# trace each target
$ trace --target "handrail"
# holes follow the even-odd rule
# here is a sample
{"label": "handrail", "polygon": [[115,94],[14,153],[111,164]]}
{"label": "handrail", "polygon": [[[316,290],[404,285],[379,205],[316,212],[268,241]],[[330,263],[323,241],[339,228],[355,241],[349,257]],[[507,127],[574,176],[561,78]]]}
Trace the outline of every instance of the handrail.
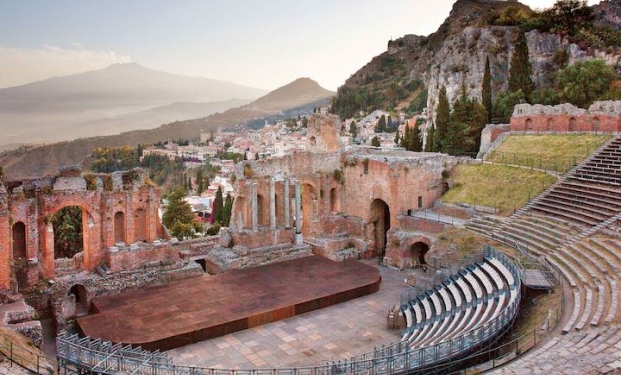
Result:
{"label": "handrail", "polygon": [[11,365],[15,364],[27,370],[40,374],[52,373],[53,371],[47,362],[47,358],[39,353],[29,348],[16,344],[14,344],[10,337],[5,334],[0,332],[0,353],[10,361]]}
{"label": "handrail", "polygon": [[[325,375],[347,374],[360,375],[372,374],[378,375],[399,373],[437,365],[462,355],[479,345],[495,337],[513,321],[518,311],[521,297],[519,285],[520,281],[518,270],[508,257],[489,246],[485,246],[484,251],[486,256],[495,257],[510,270],[515,279],[516,296],[508,306],[495,318],[459,336],[432,346],[413,349],[399,342],[347,360],[327,363],[323,365],[306,367],[267,369],[235,370],[181,366],[171,364],[166,354],[158,352],[156,361],[146,361],[145,358],[155,354],[138,349],[128,349],[132,356],[121,355],[118,346],[87,338],[81,338],[63,331],[57,337],[57,355],[60,363],[72,364],[83,369],[92,369],[95,364],[99,365],[98,372],[109,374],[120,372],[144,375],[184,375],[188,374],[223,375]],[[102,346],[109,350],[102,350]]]}

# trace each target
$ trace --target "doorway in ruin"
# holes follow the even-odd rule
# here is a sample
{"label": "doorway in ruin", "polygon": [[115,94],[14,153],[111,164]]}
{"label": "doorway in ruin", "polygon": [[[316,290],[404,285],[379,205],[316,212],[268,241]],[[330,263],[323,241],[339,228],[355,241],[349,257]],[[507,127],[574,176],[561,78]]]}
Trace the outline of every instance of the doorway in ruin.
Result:
{"label": "doorway in ruin", "polygon": [[412,244],[409,249],[411,258],[412,260],[412,264],[423,266],[427,266],[427,262],[425,256],[429,250],[429,245],[423,242],[418,241]]}
{"label": "doorway in ruin", "polygon": [[311,225],[314,218],[317,207],[317,196],[315,188],[311,184],[306,183],[301,186],[301,222],[302,234],[306,237],[311,235]]}
{"label": "doorway in ruin", "polygon": [[547,121],[546,125],[546,129],[548,132],[552,132],[554,129],[554,120],[552,118],[548,118]]}
{"label": "doorway in ruin", "polygon": [[135,233],[134,242],[139,242],[147,240],[147,224],[146,211],[143,209],[137,209],[134,214],[134,223]]}
{"label": "doorway in ruin", "polygon": [[262,194],[257,194],[257,207],[258,227],[264,227],[269,219],[270,218],[266,219],[266,212],[270,211],[266,209],[265,205],[266,205],[265,199]]}
{"label": "doorway in ruin", "polygon": [[117,212],[114,216],[114,242],[117,243],[125,243],[125,216],[123,212]]}
{"label": "doorway in ruin", "polygon": [[12,232],[12,239],[13,259],[16,264],[19,262],[25,261],[27,257],[26,246],[26,228],[24,222],[18,222],[13,225]]}
{"label": "doorway in ruin", "polygon": [[384,256],[386,251],[387,233],[390,228],[390,215],[389,206],[382,199],[376,199],[371,203],[370,210],[370,218],[369,222],[372,226],[372,232],[375,243],[375,256]]}
{"label": "doorway in ruin", "polygon": [[340,211],[340,203],[337,190],[336,188],[332,188],[330,191],[330,202],[331,212],[335,213],[336,212]]}
{"label": "doorway in ruin", "polygon": [[237,227],[241,229],[248,228],[247,207],[247,202],[246,198],[242,196],[235,197],[233,215],[232,213],[231,221],[233,221]]}
{"label": "doorway in ruin", "polygon": [[53,234],[54,242],[54,259],[71,259],[77,254],[84,250],[83,233],[84,235],[84,216],[83,209],[78,206],[66,206],[56,212],[52,219]]}
{"label": "doorway in ruin", "polygon": [[88,301],[88,294],[86,289],[83,285],[79,284],[75,284],[69,289],[68,295],[72,295],[75,297],[76,307],[76,316],[82,316],[87,315],[89,310]]}
{"label": "doorway in ruin", "polygon": [[577,121],[575,117],[571,117],[569,120],[568,129],[569,132],[577,131]]}

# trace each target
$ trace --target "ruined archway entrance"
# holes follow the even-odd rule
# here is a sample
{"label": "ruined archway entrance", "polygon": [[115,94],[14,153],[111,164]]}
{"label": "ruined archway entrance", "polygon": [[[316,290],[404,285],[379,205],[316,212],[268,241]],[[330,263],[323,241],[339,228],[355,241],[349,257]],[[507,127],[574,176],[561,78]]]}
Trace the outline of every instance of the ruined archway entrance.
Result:
{"label": "ruined archway entrance", "polygon": [[311,185],[307,183],[302,185],[301,209],[302,211],[302,234],[306,237],[311,236],[311,225],[314,218],[317,207],[317,196],[315,188]]}
{"label": "ruined archway entrance", "polygon": [[26,228],[24,222],[18,222],[13,225],[12,232],[12,239],[13,259],[16,263],[27,259],[26,242]]}
{"label": "ruined archway entrance", "polygon": [[257,209],[258,227],[262,227],[266,226],[267,221],[265,215],[266,217],[266,212],[269,212],[269,210],[265,208],[266,202],[265,198],[261,194],[257,194]]}
{"label": "ruined archway entrance", "polygon": [[237,228],[243,229],[248,227],[247,209],[247,202],[246,198],[242,196],[235,197],[234,207],[234,211],[232,215],[232,220]]}
{"label": "ruined archway entrance", "polygon": [[410,255],[412,259],[412,264],[415,265],[425,266],[426,268],[427,262],[425,256],[429,250],[429,245],[423,242],[418,241],[409,246]]}
{"label": "ruined archway entrance", "polygon": [[330,191],[330,204],[331,212],[336,212],[340,211],[340,203],[337,190],[336,188],[332,188]]}
{"label": "ruined archway entrance", "polygon": [[123,212],[117,212],[114,216],[114,239],[115,243],[124,243],[125,241],[125,216]]}
{"label": "ruined archway entrance", "polygon": [[369,224],[371,225],[372,237],[375,242],[375,256],[384,256],[386,251],[387,233],[390,228],[390,213],[388,205],[382,199],[376,199],[371,203],[370,210],[370,215]]}
{"label": "ruined archway entrance", "polygon": [[[54,247],[54,259],[71,259],[77,254],[84,250],[83,234],[84,232],[84,224],[83,209],[78,206],[66,206],[57,211],[52,220]],[[62,266],[63,267],[71,266],[71,262]]]}
{"label": "ruined archway entrance", "polygon": [[137,242],[142,241],[146,241],[147,237],[147,224],[146,211],[143,209],[139,209],[135,211],[134,218],[135,234],[134,241]]}
{"label": "ruined archway entrance", "polygon": [[577,130],[577,122],[576,118],[572,117],[569,119],[568,130],[570,132],[578,131]]}
{"label": "ruined archway entrance", "polygon": [[87,315],[89,310],[88,299],[88,294],[86,289],[83,285],[79,284],[75,284],[69,289],[68,295],[72,295],[75,297],[76,307],[76,315],[79,316]]}

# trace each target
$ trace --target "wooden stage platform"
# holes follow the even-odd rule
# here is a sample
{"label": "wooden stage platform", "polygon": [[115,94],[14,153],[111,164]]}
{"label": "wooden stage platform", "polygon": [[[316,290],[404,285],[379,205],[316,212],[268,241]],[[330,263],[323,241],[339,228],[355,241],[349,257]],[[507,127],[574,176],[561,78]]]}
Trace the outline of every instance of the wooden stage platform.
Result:
{"label": "wooden stage platform", "polygon": [[232,270],[219,275],[187,279],[164,286],[147,288],[137,291],[109,297],[93,298],[91,308],[92,314],[78,318],[76,326],[82,334],[118,343],[137,345],[149,350],[167,350],[290,317],[376,292],[379,288],[381,277],[377,268],[352,260],[338,263],[316,256],[308,257],[242,270]]}

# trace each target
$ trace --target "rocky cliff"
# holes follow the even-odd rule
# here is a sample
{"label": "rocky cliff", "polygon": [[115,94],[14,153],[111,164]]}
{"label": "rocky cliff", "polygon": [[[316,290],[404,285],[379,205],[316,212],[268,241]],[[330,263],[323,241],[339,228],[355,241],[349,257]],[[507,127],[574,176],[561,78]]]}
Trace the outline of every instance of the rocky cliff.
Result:
{"label": "rocky cliff", "polygon": [[[452,104],[464,83],[470,97],[481,100],[481,86],[486,58],[489,56],[492,76],[492,91],[496,93],[507,90],[508,75],[515,36],[521,30],[516,26],[503,26],[489,25],[489,18],[500,14],[510,6],[518,12],[522,11],[527,14],[532,11],[526,6],[514,1],[476,0],[457,0],[450,15],[435,33],[427,37],[409,35],[389,42],[387,50],[351,76],[339,90],[339,96],[346,92],[355,97],[359,92],[375,94],[375,98],[384,93],[383,101],[377,100],[375,104],[384,109],[391,107],[390,98],[395,87],[401,88],[399,100],[410,100],[408,89],[412,81],[421,81],[428,90],[428,124],[435,116],[435,108],[439,90],[442,85],[446,87],[449,100]],[[561,35],[533,30],[526,33],[535,84],[538,88],[549,84],[549,73],[561,69],[561,65],[583,59],[600,58],[615,66],[620,66],[620,56],[613,47],[602,51],[572,43]],[[598,24],[618,28],[621,17],[621,0],[609,0],[597,5],[594,9]],[[566,59],[559,59],[558,55],[565,55]]]}

